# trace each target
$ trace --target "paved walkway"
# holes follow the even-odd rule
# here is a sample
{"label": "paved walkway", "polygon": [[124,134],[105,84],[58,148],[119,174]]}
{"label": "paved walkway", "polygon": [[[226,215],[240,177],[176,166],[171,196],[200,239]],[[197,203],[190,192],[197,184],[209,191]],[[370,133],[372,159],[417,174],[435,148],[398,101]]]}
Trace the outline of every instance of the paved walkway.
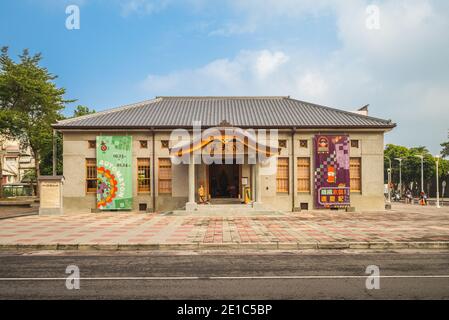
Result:
{"label": "paved walkway", "polygon": [[411,242],[449,242],[449,207],[440,209],[429,207],[424,208],[415,206],[396,205],[392,211],[369,213],[313,212],[272,216],[231,216],[227,217],[207,216],[165,216],[157,214],[116,213],[67,215],[59,216],[31,216],[0,220],[0,246],[7,247],[13,245],[108,245],[152,244],[159,245],[182,244],[186,245],[215,244],[253,244],[268,248],[275,244],[279,248],[279,244],[291,245],[302,244],[360,243]]}
{"label": "paved walkway", "polygon": [[440,209],[425,207],[397,205],[391,211],[370,213],[314,212],[268,216],[167,216],[155,214],[120,213],[82,214],[55,216],[31,216],[0,220],[0,246],[46,244],[51,245],[98,244],[102,245],[155,244],[260,244],[293,244],[391,242],[425,242],[440,241],[449,242],[449,207]]}

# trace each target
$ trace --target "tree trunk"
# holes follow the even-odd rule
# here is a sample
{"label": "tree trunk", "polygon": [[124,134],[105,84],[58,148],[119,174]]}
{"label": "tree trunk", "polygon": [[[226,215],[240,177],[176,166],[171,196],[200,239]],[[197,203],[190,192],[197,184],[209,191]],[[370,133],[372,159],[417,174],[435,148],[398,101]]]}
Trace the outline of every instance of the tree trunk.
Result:
{"label": "tree trunk", "polygon": [[40,175],[40,161],[39,152],[35,152],[33,149],[33,153],[35,161],[35,166],[36,184],[36,195],[38,198],[40,194],[39,192],[39,188],[38,179]]}

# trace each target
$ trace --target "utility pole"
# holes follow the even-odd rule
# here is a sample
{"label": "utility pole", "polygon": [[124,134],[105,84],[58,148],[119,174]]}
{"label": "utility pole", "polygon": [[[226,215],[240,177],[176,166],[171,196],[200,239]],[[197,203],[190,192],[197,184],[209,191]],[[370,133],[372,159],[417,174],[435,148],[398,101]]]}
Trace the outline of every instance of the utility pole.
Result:
{"label": "utility pole", "polygon": [[53,176],[56,176],[57,170],[57,135],[55,130],[53,130],[52,143],[53,144],[52,147],[53,151],[52,156],[52,172]]}
{"label": "utility pole", "polygon": [[389,169],[387,170],[388,174],[388,203],[391,204],[391,192],[392,168],[392,162],[390,158],[386,156],[384,156],[389,162]]}
{"label": "utility pole", "polygon": [[440,157],[438,154],[436,157],[436,181],[437,191],[436,189],[437,195],[437,202],[436,207],[439,208],[440,208],[439,188],[439,161]]}
{"label": "utility pole", "polygon": [[0,135],[0,200],[3,196],[3,159],[4,155],[3,146],[3,139]]}
{"label": "utility pole", "polygon": [[401,158],[395,158],[395,160],[399,161],[399,189],[401,197],[402,199],[402,192],[403,194],[402,189],[402,163],[403,159]]}
{"label": "utility pole", "polygon": [[422,155],[415,155],[416,157],[421,159],[421,192],[424,193],[424,166],[423,162],[424,156]]}

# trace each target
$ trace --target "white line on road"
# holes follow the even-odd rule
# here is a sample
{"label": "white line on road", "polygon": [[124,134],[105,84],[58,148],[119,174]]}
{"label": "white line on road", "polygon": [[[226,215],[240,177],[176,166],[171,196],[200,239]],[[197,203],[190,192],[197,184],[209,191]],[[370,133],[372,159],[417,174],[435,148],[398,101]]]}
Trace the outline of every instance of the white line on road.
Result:
{"label": "white line on road", "polygon": [[[284,279],[288,280],[303,279],[345,279],[366,279],[369,275],[361,276],[337,276],[339,275],[323,276],[318,275],[316,276],[243,276],[239,277],[225,276],[207,276],[201,277],[197,276],[187,277],[113,277],[95,277],[73,278],[70,279],[97,281],[111,281],[120,280],[124,281],[143,280],[221,280],[280,280]],[[391,275],[389,276],[378,276],[378,278],[387,279],[407,279],[411,278],[418,279],[420,278],[425,279],[449,279],[449,275]],[[19,278],[0,278],[0,281],[56,281],[65,280],[68,278],[62,277],[52,277],[44,278],[46,277],[34,278],[21,277]],[[369,276],[374,278],[377,276]]]}

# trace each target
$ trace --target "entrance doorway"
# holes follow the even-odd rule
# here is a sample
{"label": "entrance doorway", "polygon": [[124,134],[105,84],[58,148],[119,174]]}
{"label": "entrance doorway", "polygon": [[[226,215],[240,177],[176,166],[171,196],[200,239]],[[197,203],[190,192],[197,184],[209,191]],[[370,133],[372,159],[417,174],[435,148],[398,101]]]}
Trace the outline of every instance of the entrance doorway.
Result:
{"label": "entrance doorway", "polygon": [[209,178],[210,194],[212,198],[238,198],[240,193],[240,165],[236,164],[211,164],[209,167]]}

